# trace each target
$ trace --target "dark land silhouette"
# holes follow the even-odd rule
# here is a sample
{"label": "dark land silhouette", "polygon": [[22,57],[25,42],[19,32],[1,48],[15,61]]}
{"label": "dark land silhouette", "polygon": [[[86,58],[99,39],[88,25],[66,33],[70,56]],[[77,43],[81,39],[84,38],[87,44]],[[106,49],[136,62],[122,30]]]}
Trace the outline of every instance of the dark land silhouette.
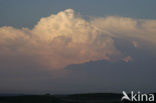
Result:
{"label": "dark land silhouette", "polygon": [[[110,93],[89,93],[87,94],[80,94],[64,95],[52,95],[48,94],[42,95],[26,95],[10,96],[0,96],[0,103],[132,103],[129,101],[121,101],[121,97],[123,96],[122,94]],[[143,103],[145,102],[140,102]]]}

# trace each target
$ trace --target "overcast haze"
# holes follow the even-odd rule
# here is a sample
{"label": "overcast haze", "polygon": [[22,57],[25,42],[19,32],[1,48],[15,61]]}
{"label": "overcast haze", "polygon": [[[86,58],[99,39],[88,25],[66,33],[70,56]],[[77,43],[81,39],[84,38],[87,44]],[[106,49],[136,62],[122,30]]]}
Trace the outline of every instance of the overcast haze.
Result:
{"label": "overcast haze", "polygon": [[156,8],[156,1],[154,0],[146,1],[148,0],[120,0],[116,1],[110,0],[97,1],[93,0],[79,1],[69,0],[65,1],[57,0],[37,0],[39,1],[31,0],[16,0],[12,1],[8,0],[1,0],[0,3],[0,79],[0,93],[53,93],[55,94],[99,92],[116,92],[137,90],[139,91],[156,92],[156,85],[155,81],[156,65],[156,16],[155,12]]}

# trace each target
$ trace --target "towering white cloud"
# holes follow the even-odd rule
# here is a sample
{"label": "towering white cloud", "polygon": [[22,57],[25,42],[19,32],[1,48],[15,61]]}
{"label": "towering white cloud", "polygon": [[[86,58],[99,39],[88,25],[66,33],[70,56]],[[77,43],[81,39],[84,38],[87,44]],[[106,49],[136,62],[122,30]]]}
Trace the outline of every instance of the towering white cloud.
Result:
{"label": "towering white cloud", "polygon": [[63,68],[71,64],[77,64],[86,62],[90,61],[105,60],[123,60],[124,57],[121,54],[119,50],[117,50],[114,44],[114,38],[122,38],[127,39],[131,41],[138,40],[142,40],[150,42],[156,45],[156,20],[137,20],[130,18],[117,17],[95,18],[91,20],[87,20],[83,19],[80,15],[75,13],[71,8],[66,10],[58,13],[58,14],[47,17],[42,18],[32,30],[28,29],[29,28],[16,29],[12,27],[0,27],[0,56],[3,56],[5,58],[12,58],[16,56],[24,57],[30,57],[30,61],[31,59],[40,65],[53,69]]}

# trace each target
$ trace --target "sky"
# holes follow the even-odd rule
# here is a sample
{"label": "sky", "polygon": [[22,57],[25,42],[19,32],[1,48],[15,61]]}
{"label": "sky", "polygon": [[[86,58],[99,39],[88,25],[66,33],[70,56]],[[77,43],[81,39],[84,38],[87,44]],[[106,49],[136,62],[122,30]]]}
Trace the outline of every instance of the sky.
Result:
{"label": "sky", "polygon": [[0,93],[18,93],[31,94],[46,93],[57,94],[80,93],[111,92],[133,91],[156,92],[156,84],[152,81],[155,81],[156,65],[156,16],[155,12],[156,8],[156,0],[115,0],[84,0],[66,0],[66,2],[61,0],[8,0],[1,0],[0,3],[0,68]]}

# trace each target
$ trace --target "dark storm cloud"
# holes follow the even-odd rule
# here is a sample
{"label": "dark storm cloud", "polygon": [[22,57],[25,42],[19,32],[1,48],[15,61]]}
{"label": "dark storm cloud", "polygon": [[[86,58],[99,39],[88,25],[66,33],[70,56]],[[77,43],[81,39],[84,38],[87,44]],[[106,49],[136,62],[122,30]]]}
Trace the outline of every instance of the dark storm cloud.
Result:
{"label": "dark storm cloud", "polygon": [[0,28],[0,83],[1,83],[0,87],[2,92],[10,91],[21,92],[28,92],[35,91],[44,92],[48,91],[56,93],[60,92],[79,92],[105,90],[104,88],[110,87],[110,90],[117,90],[123,87],[131,88],[135,84],[134,88],[143,85],[142,89],[147,87],[148,83],[153,91],[155,84],[152,85],[154,74],[156,65],[155,61],[156,55],[155,56],[156,34],[156,20],[136,19],[131,18],[119,17],[110,16],[105,18],[101,17],[88,20],[83,19],[80,14],[76,14],[73,9],[66,9],[68,10],[62,11],[57,14],[42,18],[35,27],[31,30],[27,28],[17,29],[10,26],[6,27],[6,26]]}

